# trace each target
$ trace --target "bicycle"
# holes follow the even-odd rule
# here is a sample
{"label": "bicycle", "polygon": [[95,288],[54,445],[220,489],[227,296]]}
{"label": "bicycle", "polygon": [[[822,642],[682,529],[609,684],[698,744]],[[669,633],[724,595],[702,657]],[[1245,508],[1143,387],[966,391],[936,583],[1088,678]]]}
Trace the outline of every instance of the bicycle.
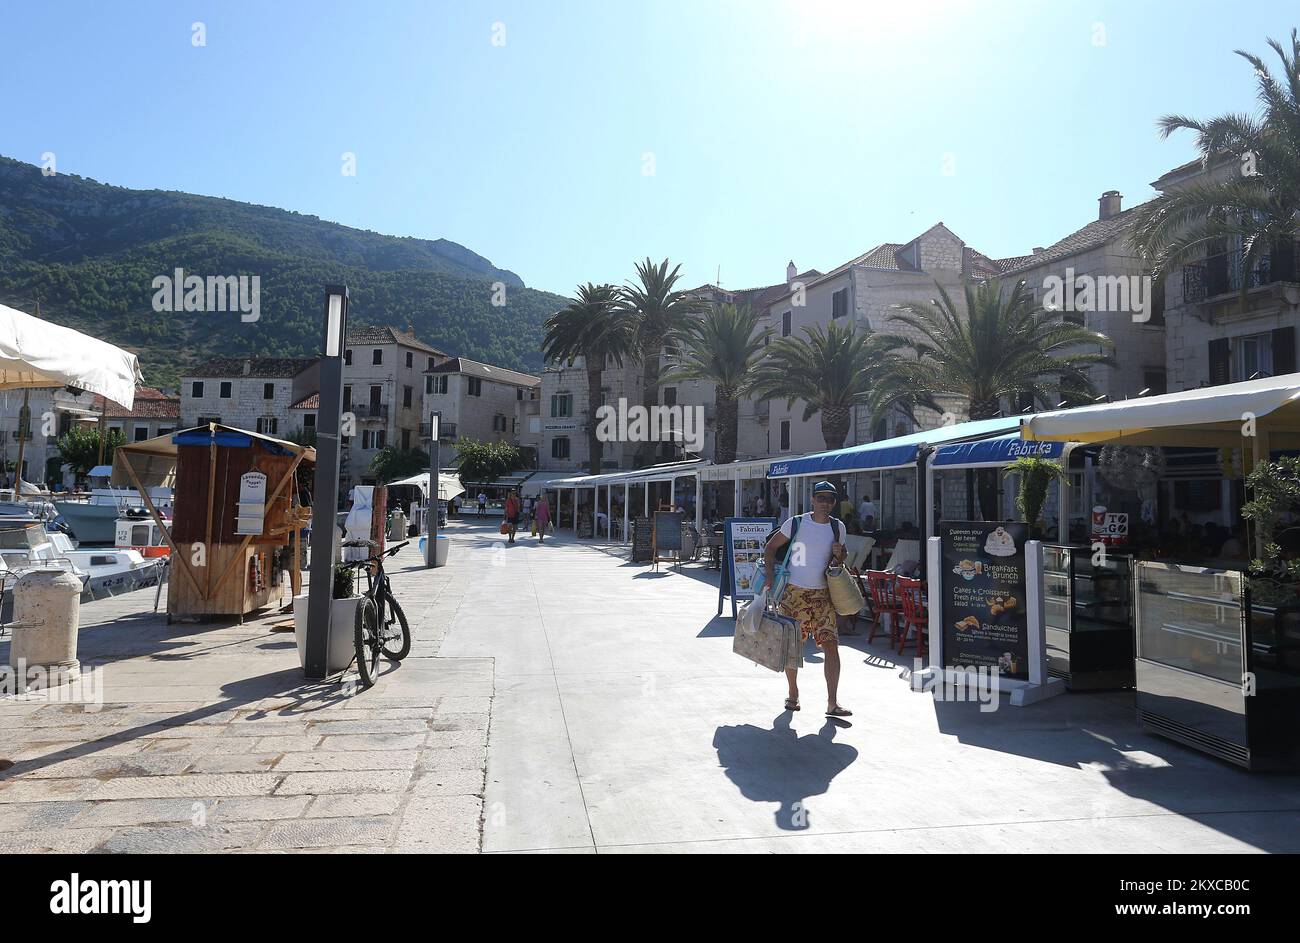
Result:
{"label": "bicycle", "polygon": [[[354,624],[355,657],[362,688],[370,688],[377,679],[380,654],[394,662],[399,662],[408,655],[411,647],[411,635],[407,618],[391,592],[390,581],[383,568],[383,558],[391,556],[410,542],[404,541],[376,555],[349,563],[349,567],[364,568],[367,576],[367,588],[358,602]],[[377,543],[369,540],[350,540],[343,542],[343,546],[377,548]]]}

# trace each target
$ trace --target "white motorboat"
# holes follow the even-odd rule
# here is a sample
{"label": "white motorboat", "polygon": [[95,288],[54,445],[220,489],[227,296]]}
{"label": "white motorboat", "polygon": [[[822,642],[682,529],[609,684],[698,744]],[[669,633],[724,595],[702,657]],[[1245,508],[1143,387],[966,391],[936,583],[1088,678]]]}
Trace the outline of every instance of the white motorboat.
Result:
{"label": "white motorboat", "polygon": [[60,533],[49,533],[47,542],[34,550],[40,559],[63,560],[69,561],[77,571],[86,573],[85,591],[93,600],[116,595],[156,584],[160,578],[162,562],[156,558],[147,559],[137,550],[125,548],[73,548],[67,535]]}

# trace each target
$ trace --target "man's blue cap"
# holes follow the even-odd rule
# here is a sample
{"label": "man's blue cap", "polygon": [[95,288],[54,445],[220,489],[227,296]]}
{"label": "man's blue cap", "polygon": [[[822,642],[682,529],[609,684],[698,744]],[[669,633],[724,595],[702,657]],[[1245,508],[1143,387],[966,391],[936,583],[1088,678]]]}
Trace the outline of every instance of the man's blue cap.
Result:
{"label": "man's blue cap", "polygon": [[829,480],[821,480],[814,484],[812,491],[814,495],[828,492],[833,495],[837,496],[838,492],[834,485]]}

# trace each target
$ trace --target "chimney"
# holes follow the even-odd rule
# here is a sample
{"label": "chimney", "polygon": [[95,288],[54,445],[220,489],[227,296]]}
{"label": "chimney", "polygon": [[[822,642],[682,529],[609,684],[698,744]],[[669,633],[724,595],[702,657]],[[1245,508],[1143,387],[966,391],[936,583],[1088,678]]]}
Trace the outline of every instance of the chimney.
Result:
{"label": "chimney", "polygon": [[243,369],[242,371],[244,376],[247,376],[251,374],[251,361],[246,359],[243,363]]}
{"label": "chimney", "polygon": [[791,259],[787,266],[786,275],[786,282],[787,286],[791,285],[796,279],[798,272],[797,268]]}
{"label": "chimney", "polygon": [[1118,191],[1112,190],[1108,190],[1103,193],[1099,200],[1099,220],[1106,220],[1118,215],[1121,211],[1121,204],[1122,196]]}
{"label": "chimney", "polygon": [[1032,251],[1032,255],[1039,255],[1045,251],[1045,247],[1033,247]]}

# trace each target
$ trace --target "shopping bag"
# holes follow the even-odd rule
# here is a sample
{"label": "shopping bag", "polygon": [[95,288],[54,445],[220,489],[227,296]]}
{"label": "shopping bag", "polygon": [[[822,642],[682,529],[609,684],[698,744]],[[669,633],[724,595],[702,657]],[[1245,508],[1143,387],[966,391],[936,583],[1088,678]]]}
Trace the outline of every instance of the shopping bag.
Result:
{"label": "shopping bag", "polygon": [[536,521],[534,520],[531,524],[530,532],[531,536],[536,536],[538,530]]}
{"label": "shopping bag", "polygon": [[749,601],[742,609],[737,618],[733,641],[733,652],[771,670],[779,672],[789,668],[802,668],[802,641],[797,622],[792,618],[768,609],[766,594],[759,594]]}
{"label": "shopping bag", "polygon": [[833,607],[840,616],[850,616],[858,614],[864,606],[865,602],[861,589],[856,580],[844,565],[836,565],[827,568],[825,574],[830,597]]}
{"label": "shopping bag", "polygon": [[503,522],[500,526],[499,531],[500,534],[504,535],[509,534],[510,526],[507,522]]}

